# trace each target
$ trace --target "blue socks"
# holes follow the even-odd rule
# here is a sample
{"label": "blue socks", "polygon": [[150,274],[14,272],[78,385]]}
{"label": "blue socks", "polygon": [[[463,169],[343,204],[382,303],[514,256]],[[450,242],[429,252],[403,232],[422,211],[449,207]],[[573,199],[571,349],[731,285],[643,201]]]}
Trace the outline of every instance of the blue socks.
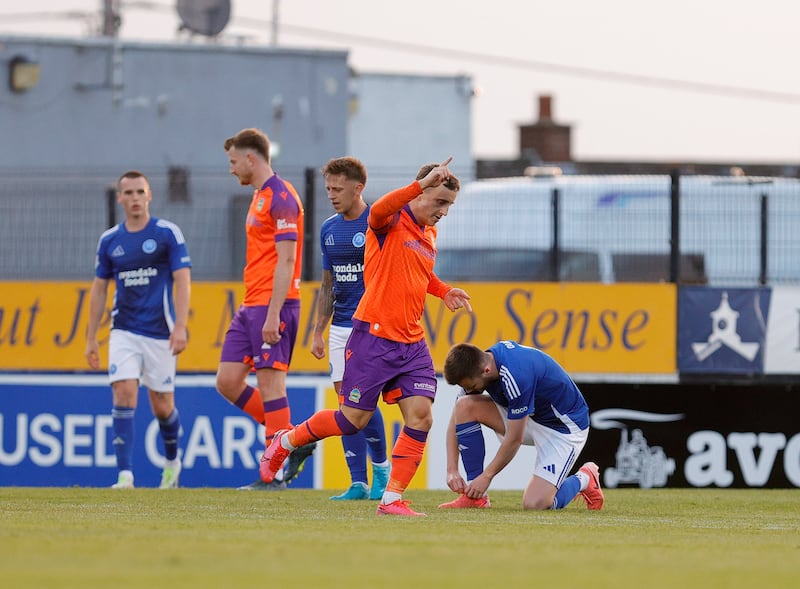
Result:
{"label": "blue socks", "polygon": [[577,476],[573,475],[564,480],[564,481],[557,491],[553,503],[552,509],[560,509],[565,507],[573,500],[580,490],[581,482]]}
{"label": "blue socks", "polygon": [[463,465],[467,476],[467,480],[471,481],[478,477],[483,471],[484,467],[485,451],[485,443],[481,429],[481,425],[477,421],[460,424],[456,424],[456,435]]}
{"label": "blue socks", "polygon": [[114,447],[117,460],[118,469],[132,471],[134,433],[134,420],[135,408],[114,406],[112,409],[112,423],[113,435],[112,444]]}
{"label": "blue socks", "polygon": [[[133,459],[135,428],[134,423],[135,408],[115,406],[112,409],[112,425],[113,437],[112,441],[117,459],[118,470],[133,470]],[[176,460],[178,452],[178,441],[180,434],[180,421],[177,409],[173,409],[172,413],[165,420],[159,420],[159,426],[165,449],[165,459],[170,460]]]}
{"label": "blue socks", "polygon": [[180,424],[179,415],[177,409],[173,409],[172,413],[165,419],[159,421],[160,432],[164,443],[165,451],[165,458],[168,460],[174,460],[177,458],[178,446],[178,441],[180,433]]}
{"label": "blue socks", "polygon": [[361,482],[367,484],[367,447],[373,463],[381,464],[387,460],[384,421],[380,410],[376,409],[366,427],[362,430],[354,434],[341,436],[345,457],[351,477],[353,483]]}
{"label": "blue socks", "polygon": [[385,428],[383,416],[379,409],[376,409],[366,427],[362,430],[364,434],[366,442],[369,448],[372,463],[381,464],[387,461],[387,449]]}

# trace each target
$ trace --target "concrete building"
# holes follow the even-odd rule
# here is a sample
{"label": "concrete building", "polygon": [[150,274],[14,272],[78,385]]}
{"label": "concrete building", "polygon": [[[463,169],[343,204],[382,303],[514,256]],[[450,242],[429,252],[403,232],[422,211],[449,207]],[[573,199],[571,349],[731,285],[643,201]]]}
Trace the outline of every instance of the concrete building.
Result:
{"label": "concrete building", "polygon": [[413,179],[413,173],[424,163],[440,161],[449,156],[453,156],[452,169],[463,182],[474,178],[474,164],[471,152],[471,106],[474,90],[471,78],[462,75],[450,76],[428,76],[404,74],[358,73],[351,78],[351,103],[348,142],[351,153],[363,161],[368,168],[369,178],[366,193],[370,199]]}
{"label": "concrete building", "polygon": [[369,168],[368,198],[410,181],[421,164],[453,155],[457,172],[466,180],[473,176],[470,149],[471,80],[465,76],[441,77],[352,73],[347,63],[347,51],[313,50],[183,43],[165,44],[123,42],[115,38],[61,39],[0,36],[0,67],[5,66],[7,83],[0,83],[0,274],[6,279],[83,279],[90,275],[97,236],[110,224],[107,190],[126,169],[140,169],[150,177],[154,193],[153,214],[177,222],[185,232],[195,264],[194,276],[199,279],[239,279],[242,270],[244,238],[240,231],[251,192],[230,177],[222,142],[241,128],[255,126],[269,133],[274,149],[274,169],[298,188],[307,209],[306,276],[320,276],[317,234],[320,223],[332,213],[318,170],[329,158],[350,154],[361,158]]}

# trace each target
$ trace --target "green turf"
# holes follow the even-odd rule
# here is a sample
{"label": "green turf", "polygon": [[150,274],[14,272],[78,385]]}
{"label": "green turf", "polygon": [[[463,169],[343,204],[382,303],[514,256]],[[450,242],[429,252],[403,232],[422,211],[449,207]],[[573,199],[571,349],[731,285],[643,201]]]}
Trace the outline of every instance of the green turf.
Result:
{"label": "green turf", "polygon": [[437,510],[437,504],[454,496],[447,491],[412,491],[405,496],[428,518],[376,517],[375,502],[331,502],[328,491],[247,492],[215,489],[135,490],[0,487],[0,577],[3,588],[203,588],[207,587],[319,589],[396,587],[406,589],[540,587],[576,588],[631,587],[686,588],[800,588],[800,490],[606,490],[606,506],[602,512],[588,512],[580,499],[558,512],[524,512],[519,508],[521,492],[493,492],[491,510]]}

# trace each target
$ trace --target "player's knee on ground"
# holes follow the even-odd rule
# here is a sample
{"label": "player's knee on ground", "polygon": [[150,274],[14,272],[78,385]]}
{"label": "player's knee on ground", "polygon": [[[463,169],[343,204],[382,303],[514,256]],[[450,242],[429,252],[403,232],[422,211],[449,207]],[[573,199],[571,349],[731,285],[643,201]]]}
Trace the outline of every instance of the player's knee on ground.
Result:
{"label": "player's knee on ground", "polygon": [[552,508],[553,499],[548,500],[545,498],[523,498],[523,509],[528,510],[547,510]]}
{"label": "player's knee on ground", "polygon": [[524,510],[548,510],[552,508],[555,497],[556,491],[554,488],[552,493],[548,492],[524,492],[522,504]]}

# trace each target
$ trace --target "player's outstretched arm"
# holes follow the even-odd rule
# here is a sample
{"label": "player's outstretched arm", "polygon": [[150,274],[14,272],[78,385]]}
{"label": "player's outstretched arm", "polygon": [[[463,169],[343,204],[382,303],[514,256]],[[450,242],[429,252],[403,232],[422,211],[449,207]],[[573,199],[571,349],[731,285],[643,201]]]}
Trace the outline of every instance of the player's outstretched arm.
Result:
{"label": "player's outstretched arm", "polygon": [[448,309],[454,312],[455,311],[462,308],[466,308],[468,312],[472,313],[472,308],[469,302],[471,297],[463,290],[459,288],[451,288],[444,296],[443,300]]}

